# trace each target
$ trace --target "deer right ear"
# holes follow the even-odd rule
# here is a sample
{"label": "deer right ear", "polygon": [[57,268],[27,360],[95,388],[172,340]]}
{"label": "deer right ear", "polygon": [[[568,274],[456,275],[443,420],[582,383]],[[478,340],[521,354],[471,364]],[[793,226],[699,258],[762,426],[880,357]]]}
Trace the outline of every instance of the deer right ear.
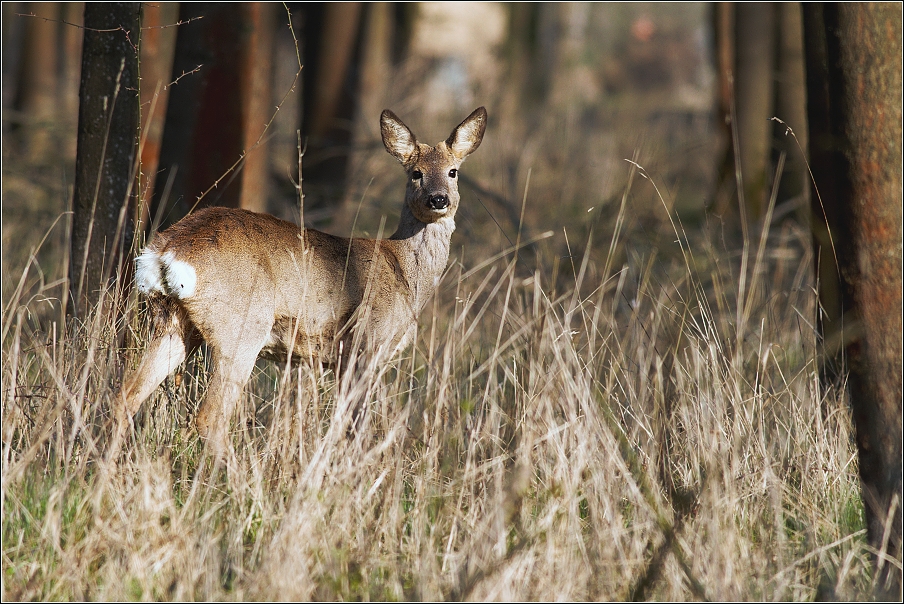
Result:
{"label": "deer right ear", "polygon": [[487,113],[484,107],[481,106],[473,112],[458,126],[452,132],[446,142],[450,150],[457,159],[461,161],[477,149],[481,142],[485,132],[487,121]]}
{"label": "deer right ear", "polygon": [[408,163],[413,156],[417,148],[417,142],[414,135],[410,130],[394,113],[387,109],[382,112],[381,117],[381,131],[383,144],[388,152],[399,160],[403,165]]}

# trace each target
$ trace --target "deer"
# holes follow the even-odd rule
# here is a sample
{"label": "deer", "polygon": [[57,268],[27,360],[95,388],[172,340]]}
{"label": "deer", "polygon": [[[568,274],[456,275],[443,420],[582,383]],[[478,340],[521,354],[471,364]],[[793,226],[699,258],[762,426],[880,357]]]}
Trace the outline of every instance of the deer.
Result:
{"label": "deer", "polygon": [[127,371],[114,403],[120,438],[145,400],[205,341],[211,359],[208,386],[195,417],[195,426],[202,439],[221,448],[227,443],[228,425],[259,357],[275,360],[298,358],[342,369],[348,363],[354,346],[362,354],[389,355],[406,347],[416,330],[418,316],[435,290],[447,265],[459,201],[458,172],[463,161],[479,147],[486,129],[487,111],[480,106],[435,146],[419,143],[410,129],[389,109],[379,117],[384,148],[402,164],[408,178],[397,231],[388,239],[343,238],[297,225],[270,215],[236,208],[207,207],[190,214],[154,237],[135,259],[135,285],[146,300],[151,336],[146,349],[135,370]]}

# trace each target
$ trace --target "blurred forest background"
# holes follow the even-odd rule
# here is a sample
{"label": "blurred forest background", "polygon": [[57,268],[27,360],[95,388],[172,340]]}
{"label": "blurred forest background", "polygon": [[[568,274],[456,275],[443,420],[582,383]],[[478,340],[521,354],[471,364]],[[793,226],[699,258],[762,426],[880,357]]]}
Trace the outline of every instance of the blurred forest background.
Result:
{"label": "blurred forest background", "polygon": [[[454,242],[465,268],[545,231],[557,233],[525,256],[518,270],[529,276],[538,266],[552,271],[552,281],[574,279],[585,246],[620,236],[630,242],[615,263],[633,267],[679,251],[671,244],[676,222],[693,245],[718,245],[733,264],[771,228],[775,258],[814,258],[806,286],[820,293],[816,316],[808,317],[818,332],[826,384],[847,379],[858,437],[871,542],[900,554],[901,436],[901,5],[578,3],[41,3],[3,2],[2,280],[4,312],[35,249],[43,285],[59,289],[46,299],[47,313],[83,317],[97,300],[98,285],[129,271],[134,252],[147,238],[204,204],[260,210],[338,235],[390,235],[404,188],[403,174],[384,151],[379,134],[379,113],[389,107],[425,142],[435,143],[476,106],[486,105],[490,122],[483,146],[462,171],[462,200]],[[893,541],[887,542],[887,510],[891,517]]]}

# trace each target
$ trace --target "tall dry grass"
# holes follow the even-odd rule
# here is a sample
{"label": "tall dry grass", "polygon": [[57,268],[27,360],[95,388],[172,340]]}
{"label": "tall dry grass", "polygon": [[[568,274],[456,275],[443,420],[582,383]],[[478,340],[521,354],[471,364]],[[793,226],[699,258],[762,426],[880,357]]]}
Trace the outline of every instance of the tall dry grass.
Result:
{"label": "tall dry grass", "polygon": [[[4,268],[2,335],[2,553],[3,598],[12,600],[115,599],[443,599],[539,600],[863,598],[871,592],[850,416],[840,389],[821,388],[812,319],[815,313],[808,234],[790,222],[763,230],[735,250],[706,232],[687,234],[646,180],[636,178],[603,229],[538,238],[496,257],[478,242],[466,242],[423,316],[414,347],[388,364],[362,363],[340,381],[323,368],[260,364],[232,428],[233,454],[221,464],[209,458],[191,423],[206,376],[203,351],[144,405],[120,457],[105,459],[112,393],[148,338],[144,310],[134,297],[108,293],[104,306],[80,324],[65,323],[57,303],[62,285],[43,278],[35,261]],[[659,204],[672,225],[661,235],[627,230],[631,198]]]}
{"label": "tall dry grass", "polygon": [[[118,458],[106,460],[112,394],[148,339],[144,309],[124,283],[116,283],[84,323],[67,322],[63,311],[67,218],[58,218],[66,178],[46,179],[47,169],[32,165],[14,174],[14,159],[4,146],[2,298],[2,596],[8,600],[481,599],[505,600],[742,599],[858,599],[873,593],[850,420],[842,389],[822,389],[812,321],[816,311],[808,232],[790,221],[751,231],[751,239],[734,243],[718,231],[683,227],[673,208],[704,205],[682,182],[706,189],[715,163],[710,135],[648,131],[634,98],[616,116],[606,107],[525,108],[520,94],[500,84],[488,138],[464,175],[493,186],[497,199],[464,186],[453,260],[408,352],[384,365],[362,363],[339,382],[331,371],[292,364],[259,364],[232,428],[233,454],[221,464],[208,457],[191,421],[207,379],[203,349],[145,403]],[[382,214],[398,211],[401,171],[375,162],[356,228],[376,235]],[[636,148],[651,174],[622,162]],[[425,106],[401,83],[396,94],[414,106]],[[527,211],[508,201],[524,198]]]}

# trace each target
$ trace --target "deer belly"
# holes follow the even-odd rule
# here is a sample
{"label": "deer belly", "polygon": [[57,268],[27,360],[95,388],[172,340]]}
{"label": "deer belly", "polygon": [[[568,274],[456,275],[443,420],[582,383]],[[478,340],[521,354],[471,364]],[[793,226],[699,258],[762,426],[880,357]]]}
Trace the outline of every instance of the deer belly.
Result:
{"label": "deer belly", "polygon": [[262,358],[278,361],[285,361],[290,351],[292,357],[297,360],[332,364],[335,360],[336,354],[335,335],[337,331],[335,325],[325,325],[319,326],[305,325],[303,320],[299,321],[287,318],[280,318],[276,321],[260,354]]}

